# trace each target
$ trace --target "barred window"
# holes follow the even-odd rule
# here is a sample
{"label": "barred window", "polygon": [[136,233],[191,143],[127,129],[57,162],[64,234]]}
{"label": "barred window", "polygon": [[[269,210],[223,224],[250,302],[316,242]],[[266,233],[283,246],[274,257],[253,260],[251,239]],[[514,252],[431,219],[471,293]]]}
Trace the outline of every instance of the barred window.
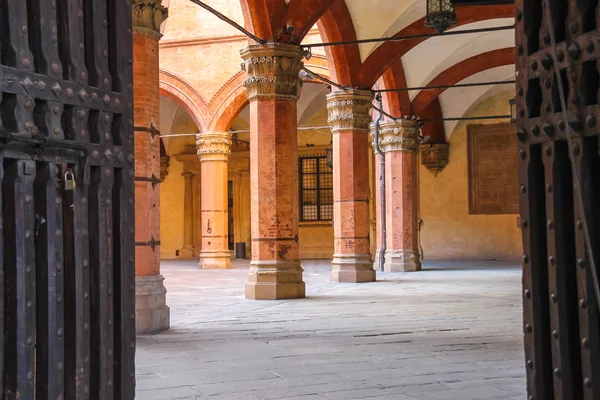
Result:
{"label": "barred window", "polygon": [[333,218],[333,171],[327,164],[327,158],[323,156],[321,157],[303,157],[299,159],[300,181],[300,221],[331,221]]}

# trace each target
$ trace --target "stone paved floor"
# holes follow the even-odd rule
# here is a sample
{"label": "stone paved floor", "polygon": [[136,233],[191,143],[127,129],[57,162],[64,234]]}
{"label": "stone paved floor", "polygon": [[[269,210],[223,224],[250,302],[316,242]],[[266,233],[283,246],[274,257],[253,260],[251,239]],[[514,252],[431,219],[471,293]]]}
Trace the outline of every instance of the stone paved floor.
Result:
{"label": "stone paved floor", "polygon": [[369,284],[333,284],[328,281],[329,263],[312,261],[304,264],[307,299],[288,301],[248,301],[243,298],[248,265],[234,261],[235,269],[227,271],[200,271],[194,262],[163,262],[162,269],[168,290],[172,329],[163,335],[138,337],[137,360],[137,400],[189,399],[258,400],[276,399],[297,400],[373,399],[378,400],[451,400],[526,399],[521,336],[520,272],[515,266],[497,262],[479,263],[428,263],[425,271],[409,274],[378,274],[378,282]]}

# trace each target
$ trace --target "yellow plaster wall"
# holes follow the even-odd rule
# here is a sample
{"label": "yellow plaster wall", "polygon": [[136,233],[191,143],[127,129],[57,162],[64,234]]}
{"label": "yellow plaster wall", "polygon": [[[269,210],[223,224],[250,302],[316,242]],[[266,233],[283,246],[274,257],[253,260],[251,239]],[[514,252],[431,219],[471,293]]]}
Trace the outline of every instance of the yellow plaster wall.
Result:
{"label": "yellow plaster wall", "polygon": [[171,259],[176,258],[176,251],[182,248],[184,244],[183,225],[184,227],[184,179],[181,174],[184,172],[183,163],[176,160],[172,157],[170,161],[169,173],[164,181],[161,185],[161,242],[160,253],[161,259]]}
{"label": "yellow plaster wall", "polygon": [[325,222],[300,222],[299,231],[300,259],[332,259],[334,250],[334,239],[333,224]]}
{"label": "yellow plaster wall", "polygon": [[[521,232],[517,224],[517,215],[468,215],[468,174],[466,130],[468,124],[477,123],[472,121],[461,121],[455,128],[450,138],[450,160],[446,168],[436,177],[422,166],[420,168],[420,217],[423,222],[420,234],[420,240],[425,260],[483,259],[514,260],[522,255]],[[475,106],[464,116],[491,115],[505,115],[510,113],[507,101],[515,94],[507,93],[500,93]],[[491,120],[484,123],[507,122]]]}

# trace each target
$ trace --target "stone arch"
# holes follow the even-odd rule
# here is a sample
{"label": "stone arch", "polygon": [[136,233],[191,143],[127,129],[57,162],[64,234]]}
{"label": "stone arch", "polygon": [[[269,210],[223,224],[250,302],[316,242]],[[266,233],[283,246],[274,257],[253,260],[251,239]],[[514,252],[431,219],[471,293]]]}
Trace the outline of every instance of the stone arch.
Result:
{"label": "stone arch", "polygon": [[205,101],[199,93],[187,82],[182,78],[172,73],[165,70],[160,70],[159,75],[159,81],[160,95],[168,98],[172,100],[184,109],[190,116],[200,131],[206,131],[208,127],[207,121],[208,107]]}

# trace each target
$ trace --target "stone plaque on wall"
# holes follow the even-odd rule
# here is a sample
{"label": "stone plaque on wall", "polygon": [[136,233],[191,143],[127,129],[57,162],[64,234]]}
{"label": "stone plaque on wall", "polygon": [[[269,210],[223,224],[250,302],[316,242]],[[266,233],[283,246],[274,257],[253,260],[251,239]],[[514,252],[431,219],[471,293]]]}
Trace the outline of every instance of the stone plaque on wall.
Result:
{"label": "stone plaque on wall", "polygon": [[517,140],[514,126],[507,123],[500,124],[474,125],[467,126],[469,190],[469,214],[519,214],[518,193],[518,173]]}

